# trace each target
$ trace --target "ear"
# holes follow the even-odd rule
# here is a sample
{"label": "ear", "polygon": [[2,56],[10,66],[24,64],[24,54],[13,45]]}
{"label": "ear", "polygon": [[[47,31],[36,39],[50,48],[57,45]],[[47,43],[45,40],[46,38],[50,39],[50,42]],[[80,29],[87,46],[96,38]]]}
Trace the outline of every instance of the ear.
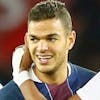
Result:
{"label": "ear", "polygon": [[75,31],[71,31],[73,32],[69,33],[68,40],[69,45],[68,43],[69,47],[68,45],[69,49],[70,51],[73,47],[75,43],[76,37],[76,32]]}
{"label": "ear", "polygon": [[24,42],[26,47],[28,47],[28,43],[27,39],[28,33],[26,33],[24,37]]}

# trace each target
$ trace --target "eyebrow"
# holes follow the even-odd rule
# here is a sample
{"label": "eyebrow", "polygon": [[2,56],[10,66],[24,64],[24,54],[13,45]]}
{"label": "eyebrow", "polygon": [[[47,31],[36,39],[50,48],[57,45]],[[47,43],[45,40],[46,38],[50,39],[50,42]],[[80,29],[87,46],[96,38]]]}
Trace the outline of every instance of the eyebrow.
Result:
{"label": "eyebrow", "polygon": [[[51,33],[53,34],[49,34],[45,37],[57,37],[59,36],[55,33]],[[32,34],[27,35],[30,37],[34,37],[32,38],[36,37],[38,37]]]}
{"label": "eyebrow", "polygon": [[27,35],[30,37],[37,37],[35,35],[31,34]]}
{"label": "eyebrow", "polygon": [[53,33],[46,36],[49,37],[56,37],[54,36],[58,37],[59,36],[55,33]]}

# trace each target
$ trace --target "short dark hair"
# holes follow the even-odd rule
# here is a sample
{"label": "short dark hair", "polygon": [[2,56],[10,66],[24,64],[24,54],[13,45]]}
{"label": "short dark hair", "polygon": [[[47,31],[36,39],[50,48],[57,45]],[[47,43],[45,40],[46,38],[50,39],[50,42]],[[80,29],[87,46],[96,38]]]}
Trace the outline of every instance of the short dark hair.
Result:
{"label": "short dark hair", "polygon": [[33,21],[40,21],[48,19],[54,19],[52,18],[60,19],[62,23],[62,24],[68,33],[69,32],[72,30],[72,24],[71,17],[66,7],[65,8],[65,3],[59,2],[61,1],[51,0],[45,0],[47,1],[43,1],[41,2],[36,4],[30,11],[28,17],[28,22]]}

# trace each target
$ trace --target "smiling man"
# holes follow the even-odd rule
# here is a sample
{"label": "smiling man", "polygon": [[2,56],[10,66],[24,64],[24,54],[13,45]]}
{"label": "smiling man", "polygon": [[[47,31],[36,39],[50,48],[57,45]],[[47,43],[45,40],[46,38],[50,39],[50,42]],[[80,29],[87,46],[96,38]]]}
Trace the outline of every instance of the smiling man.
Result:
{"label": "smiling man", "polygon": [[[29,79],[33,80],[36,86],[42,95],[48,100],[66,100],[74,94],[81,87],[90,79],[96,74],[94,72],[83,68],[77,65],[70,63],[69,64],[68,57],[69,51],[71,50],[75,42],[76,36],[76,34],[74,30],[72,30],[72,23],[70,15],[64,4],[59,1],[48,0],[39,3],[34,6],[31,10],[28,17],[28,31],[25,36],[25,46],[24,50],[22,46],[21,50],[23,50],[23,51],[27,49],[27,54],[28,52],[30,56],[31,57],[26,59],[27,63],[31,62],[32,61],[32,67],[30,63],[29,76],[26,75],[27,79]],[[21,72],[19,76],[15,79],[7,84],[4,88],[0,90],[0,96],[1,100],[24,100],[25,95],[24,94],[25,90],[21,93],[19,86],[22,84],[18,85],[16,80],[21,80],[19,81],[23,82],[23,72]],[[20,55],[20,49],[19,51],[19,57]],[[30,62],[30,58],[31,58],[31,61]],[[10,89],[9,90],[9,91],[6,90]],[[28,92],[27,89],[26,92]],[[20,65],[15,65],[18,66]],[[31,78],[28,77],[30,76]]]}
{"label": "smiling man", "polygon": [[[29,48],[30,54],[32,58],[32,59],[36,65],[35,71],[38,77],[43,81],[47,83],[59,84],[63,82],[64,82],[65,78],[66,80],[67,75],[67,71],[66,62],[68,57],[67,56],[69,49],[73,47],[71,46],[74,44],[75,37],[74,32],[71,33],[68,38],[64,35],[67,34],[63,27],[61,22],[60,19],[54,18],[53,19],[49,19],[38,22],[31,21],[29,24],[28,32],[27,37],[27,44]],[[59,78],[62,77],[63,75],[63,78]],[[72,45],[70,45],[71,43]],[[58,75],[59,77],[57,77]],[[60,76],[59,75],[60,73]]]}

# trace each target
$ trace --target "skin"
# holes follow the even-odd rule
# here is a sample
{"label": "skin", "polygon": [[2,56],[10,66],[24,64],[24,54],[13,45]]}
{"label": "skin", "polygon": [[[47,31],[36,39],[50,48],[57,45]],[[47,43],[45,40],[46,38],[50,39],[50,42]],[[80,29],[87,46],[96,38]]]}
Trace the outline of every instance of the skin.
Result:
{"label": "skin", "polygon": [[32,80],[28,80],[24,82],[20,87],[20,89],[25,99],[26,100],[47,100],[39,91],[34,84]]}
{"label": "skin", "polygon": [[81,100],[79,96],[76,94],[74,95],[67,100]]}

